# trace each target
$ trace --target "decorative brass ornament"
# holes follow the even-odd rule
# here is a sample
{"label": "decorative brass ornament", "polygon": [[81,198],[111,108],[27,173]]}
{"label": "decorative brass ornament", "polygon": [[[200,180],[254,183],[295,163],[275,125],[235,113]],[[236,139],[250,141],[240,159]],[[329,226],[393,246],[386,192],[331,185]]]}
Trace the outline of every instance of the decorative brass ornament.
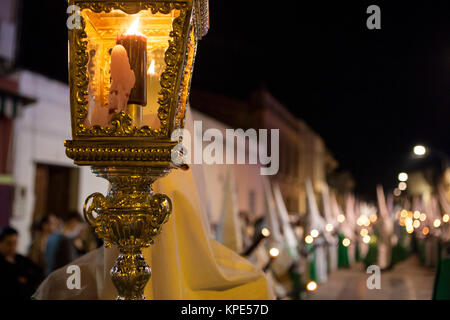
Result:
{"label": "decorative brass ornament", "polygon": [[[205,35],[209,27],[209,15],[208,0],[124,0],[120,1],[102,0],[69,0],[69,4],[80,7],[80,29],[69,30],[69,62],[72,140],[65,141],[66,154],[75,164],[92,166],[92,173],[109,181],[111,188],[106,196],[99,193],[92,194],[85,200],[84,211],[85,218],[95,229],[98,236],[104,240],[106,246],[116,245],[121,253],[111,271],[112,280],[118,291],[118,298],[127,300],[144,299],[143,290],[150,277],[151,272],[142,255],[141,249],[150,246],[173,210],[171,200],[165,195],[153,193],[152,185],[157,179],[166,175],[176,166],[172,162],[172,150],[179,142],[171,140],[172,131],[183,127],[198,39]],[[129,109],[112,114],[108,125],[98,125],[92,119],[92,107],[104,108],[108,101],[108,94],[111,85],[109,71],[111,49],[115,44],[115,37],[136,17],[141,18],[141,31],[147,40],[147,54],[159,50],[160,73],[156,79],[161,86],[161,91],[154,90],[159,128],[145,124],[136,126],[133,121],[134,114]],[[142,106],[134,106],[133,112]]]}
{"label": "decorative brass ornament", "polygon": [[153,242],[153,238],[161,232],[162,224],[168,221],[172,208],[171,200],[165,195],[154,193],[151,186],[155,180],[169,173],[169,169],[158,169],[147,167],[95,167],[91,170],[98,176],[107,179],[111,184],[111,189],[106,197],[99,193],[94,193],[87,198],[84,207],[84,214],[87,221],[95,228],[97,235],[105,241],[105,247],[116,245],[120,251],[120,255],[110,273],[113,281],[119,293],[118,299],[127,300],[144,299],[143,292],[145,286],[150,277],[151,272],[143,257],[141,249],[150,246]]}

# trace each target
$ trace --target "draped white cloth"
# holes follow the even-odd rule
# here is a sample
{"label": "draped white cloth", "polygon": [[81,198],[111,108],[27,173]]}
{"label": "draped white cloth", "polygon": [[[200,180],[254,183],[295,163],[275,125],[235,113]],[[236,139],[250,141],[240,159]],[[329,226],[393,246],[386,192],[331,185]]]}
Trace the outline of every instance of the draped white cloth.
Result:
{"label": "draped white cloth", "polygon": [[218,231],[218,241],[227,247],[238,253],[242,253],[243,249],[243,239],[241,222],[239,216],[235,180],[233,174],[230,170],[227,170],[225,183],[223,187],[223,197],[221,222]]}

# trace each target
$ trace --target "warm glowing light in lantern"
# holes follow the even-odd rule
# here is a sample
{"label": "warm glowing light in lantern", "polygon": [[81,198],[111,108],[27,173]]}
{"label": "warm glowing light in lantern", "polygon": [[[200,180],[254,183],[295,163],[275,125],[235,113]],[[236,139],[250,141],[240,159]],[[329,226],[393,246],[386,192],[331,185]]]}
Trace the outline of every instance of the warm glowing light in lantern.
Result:
{"label": "warm glowing light in lantern", "polygon": [[370,220],[370,222],[375,223],[377,220],[378,219],[376,214],[371,214],[369,218]]}
{"label": "warm glowing light in lantern", "polygon": [[156,74],[155,69],[155,62],[153,59],[148,69],[147,74],[150,75],[154,75]]}
{"label": "warm glowing light in lantern", "polygon": [[401,195],[401,191],[397,188],[395,188],[393,194],[395,195],[393,196],[399,197]]}
{"label": "warm glowing light in lantern", "polygon": [[310,235],[309,235],[305,237],[305,243],[310,244],[312,244],[314,242],[314,238]]}
{"label": "warm glowing light in lantern", "polygon": [[448,223],[450,218],[450,216],[448,214],[444,214],[443,218],[443,222],[446,223]]}
{"label": "warm glowing light in lantern", "polygon": [[316,282],[314,281],[310,281],[307,285],[306,287],[308,291],[312,292],[313,291],[317,290],[318,286]]}
{"label": "warm glowing light in lantern", "polygon": [[424,222],[425,221],[427,216],[426,215],[425,213],[421,213],[419,219],[420,221]]}
{"label": "warm glowing light in lantern", "polygon": [[273,247],[273,249],[272,247],[269,251],[269,255],[273,258],[274,258],[278,257],[280,253],[278,248]]}
{"label": "warm glowing light in lantern", "polygon": [[367,235],[368,235],[368,230],[364,228],[365,229],[363,229],[360,231],[360,235],[363,237]]}
{"label": "warm glowing light in lantern", "polygon": [[332,224],[327,224],[325,227],[326,231],[331,232],[335,229],[334,228]]}
{"label": "warm glowing light in lantern", "polygon": [[401,191],[405,191],[407,188],[407,184],[404,182],[400,182],[398,186],[399,190]]}
{"label": "warm glowing light in lantern", "polygon": [[424,227],[422,231],[423,234],[426,235],[429,233],[429,228],[428,227]]}
{"label": "warm glowing light in lantern", "polygon": [[348,238],[344,238],[342,241],[343,246],[347,247],[350,246],[350,240]]}
{"label": "warm glowing light in lantern", "polygon": [[312,229],[310,233],[311,235],[311,236],[315,238],[319,236],[319,231],[315,229],[313,229],[313,231]]}
{"label": "warm glowing light in lantern", "polygon": [[337,219],[339,223],[343,223],[345,220],[345,216],[343,214],[339,214],[337,218]]}
{"label": "warm glowing light in lantern", "polygon": [[125,33],[125,35],[142,35],[139,31],[139,29],[138,31],[140,19],[141,18],[137,17],[134,22],[133,22],[129,28]]}
{"label": "warm glowing light in lantern", "polygon": [[418,220],[414,220],[413,225],[414,228],[416,229],[420,227],[420,221]]}

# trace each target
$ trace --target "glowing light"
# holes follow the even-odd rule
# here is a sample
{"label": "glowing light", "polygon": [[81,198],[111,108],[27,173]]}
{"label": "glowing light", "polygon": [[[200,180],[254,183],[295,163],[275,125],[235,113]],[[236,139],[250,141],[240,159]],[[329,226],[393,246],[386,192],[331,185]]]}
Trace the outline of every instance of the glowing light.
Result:
{"label": "glowing light", "polygon": [[413,225],[414,228],[416,229],[420,227],[420,221],[418,220],[414,220]]}
{"label": "glowing light", "polygon": [[425,213],[421,213],[419,219],[420,221],[424,222],[425,221],[427,217]]}
{"label": "glowing light", "polygon": [[425,147],[421,145],[416,145],[418,146],[415,146],[413,150],[415,155],[422,156],[426,154],[426,149]]}
{"label": "glowing light", "polygon": [[412,233],[414,232],[413,221],[412,219],[408,217],[408,218],[405,219],[405,225],[407,233],[411,234]]}
{"label": "glowing light", "polygon": [[422,231],[423,234],[426,235],[429,233],[429,228],[428,227],[424,227]]}
{"label": "glowing light", "polygon": [[404,182],[400,182],[398,186],[398,189],[401,191],[405,191],[407,188],[407,184]]}
{"label": "glowing light", "polygon": [[435,219],[433,223],[434,228],[439,228],[441,225],[441,220],[439,219]]}
{"label": "glowing light", "polygon": [[419,211],[415,211],[413,215],[414,219],[419,219],[420,217],[420,212]]}
{"label": "glowing light", "polygon": [[261,234],[265,237],[266,237],[266,238],[270,236],[270,234],[271,234],[269,229],[265,227],[261,230]]}
{"label": "glowing light", "polygon": [[126,32],[125,35],[142,35],[138,30],[139,26],[139,22],[140,18],[138,16]]}
{"label": "glowing light", "polygon": [[397,188],[395,188],[393,194],[395,195],[393,196],[399,197],[401,195],[401,191]]}
{"label": "glowing light", "polygon": [[371,214],[369,218],[370,220],[370,222],[375,223],[377,220],[378,219],[376,214]]}
{"label": "glowing light", "polygon": [[148,69],[147,74],[150,75],[154,75],[156,74],[155,69],[155,62],[153,59]]}
{"label": "glowing light", "polygon": [[318,286],[316,282],[314,281],[310,281],[307,285],[306,287],[308,291],[312,292],[316,290],[317,290]]}
{"label": "glowing light", "polygon": [[408,174],[404,172],[401,172],[398,176],[398,180],[402,182],[406,182],[408,179]]}
{"label": "glowing light", "polygon": [[402,210],[400,214],[401,218],[406,218],[408,216],[408,212],[406,210]]}
{"label": "glowing light", "polygon": [[312,231],[311,229],[310,235],[314,238],[318,237],[319,235],[319,231],[315,229],[313,229]]}
{"label": "glowing light", "polygon": [[314,239],[311,235],[307,235],[304,240],[305,240],[305,243],[310,244],[312,244],[314,241]]}
{"label": "glowing light", "polygon": [[362,225],[366,226],[366,227],[370,225],[370,221],[368,217],[364,215],[362,215],[358,218],[357,223],[360,226],[364,226]]}
{"label": "glowing light", "polygon": [[363,228],[360,232],[360,235],[363,237],[368,235],[368,230],[364,228],[364,230]]}
{"label": "glowing light", "polygon": [[351,243],[349,239],[348,238],[344,238],[342,241],[343,246],[347,247],[350,246],[350,242]]}
{"label": "glowing light", "polygon": [[325,227],[326,231],[331,232],[335,229],[334,228],[332,224],[327,224]]}
{"label": "glowing light", "polygon": [[279,253],[279,249],[274,247],[275,248],[271,248],[269,251],[269,255],[273,258],[274,258],[278,257],[280,252]]}
{"label": "glowing light", "polygon": [[337,218],[337,219],[339,223],[343,223],[345,220],[345,216],[343,214],[339,214]]}
{"label": "glowing light", "polygon": [[367,244],[370,242],[371,238],[369,235],[367,235],[363,237],[363,242]]}
{"label": "glowing light", "polygon": [[450,216],[448,214],[444,214],[443,218],[443,222],[446,223],[448,223],[450,218]]}

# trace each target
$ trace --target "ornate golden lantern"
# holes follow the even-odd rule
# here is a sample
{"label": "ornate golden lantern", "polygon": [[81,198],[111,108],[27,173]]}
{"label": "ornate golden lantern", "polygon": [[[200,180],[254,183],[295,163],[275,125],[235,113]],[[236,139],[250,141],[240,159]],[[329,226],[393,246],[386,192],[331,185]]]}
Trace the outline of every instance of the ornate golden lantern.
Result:
{"label": "ornate golden lantern", "polygon": [[148,0],[144,1],[128,0],[115,1],[107,0],[70,0],[69,4],[77,10],[79,25],[69,30],[69,66],[72,134],[73,140],[65,141],[66,153],[76,164],[91,166],[94,174],[109,181],[112,187],[106,196],[99,193],[92,194],[85,201],[84,216],[104,241],[106,246],[116,245],[121,252],[110,274],[119,294],[118,299],[143,299],[143,290],[150,277],[151,272],[142,255],[141,249],[150,245],[171,213],[172,205],[168,196],[152,192],[152,183],[158,178],[166,175],[176,166],[171,160],[172,150],[178,142],[171,140],[172,131],[184,127],[184,119],[196,49],[198,39],[205,35],[209,27],[208,0]]}

